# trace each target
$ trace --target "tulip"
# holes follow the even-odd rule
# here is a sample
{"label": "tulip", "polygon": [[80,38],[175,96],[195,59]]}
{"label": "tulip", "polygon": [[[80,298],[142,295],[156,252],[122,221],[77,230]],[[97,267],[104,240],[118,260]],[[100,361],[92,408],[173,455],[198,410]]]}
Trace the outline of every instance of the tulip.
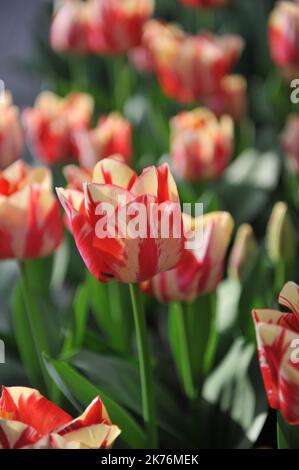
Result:
{"label": "tulip", "polygon": [[299,328],[298,324],[299,306],[299,286],[292,282],[288,282],[283,288],[279,296],[279,304],[286,308],[291,313],[285,313],[275,310],[266,309],[253,311],[253,318],[255,325],[258,348],[260,366],[270,407],[275,409],[279,409],[287,422],[294,425],[299,425],[299,409],[298,405],[299,387],[298,360]]}
{"label": "tulip", "polygon": [[271,261],[275,264],[282,260],[286,263],[292,263],[296,256],[297,233],[288,211],[288,206],[283,202],[279,202],[274,205],[267,227],[266,238],[266,247]]}
{"label": "tulip", "polygon": [[109,114],[108,116],[103,116],[99,119],[97,127],[94,129],[89,131],[83,130],[77,132],[75,140],[79,150],[79,161],[81,167],[92,169],[99,160],[103,159],[115,154],[120,154],[127,163],[131,160],[132,152],[132,130],[130,122],[124,118],[117,112]]}
{"label": "tulip", "polygon": [[105,54],[114,54],[127,52],[130,48],[141,45],[143,27],[144,23],[152,15],[154,7],[154,0],[88,0],[83,2],[82,0],[64,0],[58,7],[54,14],[51,28],[50,39],[51,44],[54,49],[60,52],[71,52]]}
{"label": "tulip", "polygon": [[238,57],[243,46],[242,38],[233,35],[217,36],[205,33],[193,36],[184,33],[182,29],[175,25],[163,23],[152,19],[145,25],[143,42],[151,54],[154,68],[164,93],[174,99],[183,103],[189,103],[207,96],[219,91],[222,78],[230,72]]}
{"label": "tulip", "polygon": [[23,147],[23,141],[22,132],[19,120],[19,111],[13,104],[10,93],[6,92],[3,97],[0,97],[0,170],[6,168],[20,157]]}
{"label": "tulip", "polygon": [[196,226],[200,227],[203,226],[203,241],[200,247],[193,249],[184,248],[180,261],[174,269],[161,273],[157,275],[147,282],[142,283],[142,287],[145,292],[163,302],[170,302],[175,301],[188,302],[192,301],[199,295],[210,293],[215,289],[221,280],[223,273],[225,256],[230,240],[234,224],[231,215],[225,212],[214,212],[203,216],[203,220],[199,218],[194,219],[184,213],[184,223],[186,236],[190,237],[190,230],[194,230]]}
{"label": "tulip", "polygon": [[270,17],[268,30],[269,34],[270,51],[273,61],[287,79],[297,78],[299,71],[299,5],[286,1],[280,1],[274,9]]}
{"label": "tulip", "polygon": [[74,419],[67,413],[40,394],[37,390],[25,387],[3,387],[0,402],[0,449],[103,449],[110,448],[120,432],[119,428],[112,424],[105,408],[99,396],[94,399],[81,416]]}
{"label": "tulip", "polygon": [[233,120],[228,116],[223,116],[218,120],[212,112],[203,108],[198,108],[190,112],[183,112],[174,117],[170,122],[171,132],[171,147],[170,151],[174,169],[179,177],[189,181],[206,180],[215,179],[220,176],[227,166],[232,155],[233,147]]}
{"label": "tulip", "polygon": [[252,227],[248,224],[242,224],[239,228],[236,237],[230,256],[229,261],[229,271],[230,277],[237,280],[241,282],[245,278],[249,268],[251,267],[258,254],[258,247],[257,243]]}
{"label": "tulip", "polygon": [[91,29],[91,40],[93,51],[100,53],[123,53],[134,47],[141,45],[144,24],[152,15],[154,8],[154,0],[93,0],[93,18],[95,18],[94,25]]}
{"label": "tulip", "polygon": [[299,115],[292,114],[288,116],[285,128],[282,135],[281,140],[282,147],[287,157],[290,168],[294,174],[299,175]]}
{"label": "tulip", "polygon": [[221,7],[225,6],[228,2],[230,0],[179,0],[182,2],[181,3],[192,6],[196,7],[205,8],[210,8]]}
{"label": "tulip", "polygon": [[86,2],[81,0],[67,0],[58,3],[58,7],[54,12],[50,33],[50,44],[53,49],[59,52],[72,52],[85,53],[90,51],[89,38],[89,27],[91,20],[91,13],[90,2]]}
{"label": "tulip", "polygon": [[73,159],[78,157],[78,150],[74,138],[75,133],[81,130],[89,127],[93,111],[93,99],[90,95],[82,93],[72,93],[64,98],[58,96],[51,92],[43,92],[38,97],[33,108],[29,108],[25,109],[22,116],[27,138],[35,156],[39,159],[48,164],[56,164],[66,160]]}
{"label": "tulip", "polygon": [[[179,209],[177,188],[167,165],[163,165],[158,168],[148,166],[138,178],[130,167],[117,159],[107,158],[99,162],[94,168],[92,182],[84,184],[84,194],[77,190],[58,188],[57,192],[67,215],[79,251],[86,265],[90,271],[97,279],[105,282],[114,279],[127,283],[134,283],[146,280],[158,273],[170,269],[176,265],[179,260],[182,248],[183,240],[179,234],[181,227],[181,214]],[[150,208],[152,204],[157,204],[161,214],[161,219],[169,218],[170,230],[169,236],[164,236],[162,232],[163,227],[155,227],[155,232],[151,223],[152,218]],[[119,222],[119,215],[133,216],[137,210],[142,210],[145,217],[139,224],[142,233],[133,233],[132,220],[127,223]],[[107,209],[103,207],[107,202],[114,213],[100,217]]]}
{"label": "tulip", "polygon": [[215,113],[217,117],[227,114],[233,118],[235,122],[240,122],[247,112],[247,84],[246,79],[239,75],[228,75],[223,78],[220,83],[220,89],[216,93],[202,99],[203,103]]}
{"label": "tulip", "polygon": [[46,168],[42,167],[31,168],[23,162],[19,160],[0,173],[0,259],[7,259],[11,258],[22,260],[46,256],[52,254],[62,241],[62,227],[59,206],[55,197],[51,190],[51,174]]}

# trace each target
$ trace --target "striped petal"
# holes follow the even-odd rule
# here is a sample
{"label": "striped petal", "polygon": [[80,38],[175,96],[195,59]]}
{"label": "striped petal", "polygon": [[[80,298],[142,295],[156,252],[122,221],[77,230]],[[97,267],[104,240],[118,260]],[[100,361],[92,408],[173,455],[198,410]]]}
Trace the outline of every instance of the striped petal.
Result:
{"label": "striped petal", "polygon": [[127,189],[131,188],[136,178],[135,172],[127,165],[114,156],[114,158],[108,158],[104,159],[97,163],[94,169],[92,181],[99,184],[112,184]]}

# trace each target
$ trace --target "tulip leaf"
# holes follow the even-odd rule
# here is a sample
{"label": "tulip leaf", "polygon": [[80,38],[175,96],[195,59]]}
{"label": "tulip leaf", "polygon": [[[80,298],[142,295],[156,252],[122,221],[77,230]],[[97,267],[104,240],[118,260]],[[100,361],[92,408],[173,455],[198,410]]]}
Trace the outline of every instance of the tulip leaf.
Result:
{"label": "tulip leaf", "polygon": [[122,439],[130,448],[144,448],[146,445],[146,438],[143,431],[131,415],[123,408],[113,400],[103,393],[98,387],[94,385],[70,365],[63,361],[53,359],[45,358],[45,363],[50,375],[62,392],[73,402],[73,398],[84,406],[87,406],[99,394],[105,406],[113,423],[119,426],[122,431]]}
{"label": "tulip leaf", "polygon": [[[191,363],[193,377],[196,383],[200,383],[204,375],[208,373],[213,363],[217,342],[217,332],[215,322],[215,298],[214,294],[210,294],[199,297],[192,303],[185,304],[183,315],[186,315],[187,339]],[[177,303],[171,303],[169,307],[169,339],[173,355],[180,378],[184,372],[185,364],[181,348],[180,333],[180,324],[177,309],[182,307]]]}
{"label": "tulip leaf", "polygon": [[23,364],[30,380],[32,386],[39,388],[42,386],[43,381],[40,367],[40,363],[34,343],[34,341],[30,327],[29,321],[23,298],[22,290],[20,282],[15,287],[12,300],[12,311],[14,332],[17,345],[21,358]]}
{"label": "tulip leaf", "polygon": [[[140,389],[140,375],[137,363],[113,356],[95,354],[88,351],[81,351],[70,359],[71,363],[83,373],[107,395],[112,398],[117,402],[136,414],[142,416],[142,407]],[[180,408],[178,404],[163,384],[155,381],[155,393],[157,408],[157,418],[159,426],[169,434],[180,442],[184,439],[181,420],[183,417],[178,416]],[[164,405],[167,401],[167,407]]]}

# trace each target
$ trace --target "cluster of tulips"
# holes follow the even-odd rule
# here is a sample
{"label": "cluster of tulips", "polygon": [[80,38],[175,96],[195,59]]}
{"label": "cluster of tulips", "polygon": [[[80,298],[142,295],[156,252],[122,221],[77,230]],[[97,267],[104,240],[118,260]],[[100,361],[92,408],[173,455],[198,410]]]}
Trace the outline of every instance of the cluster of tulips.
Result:
{"label": "cluster of tulips", "polygon": [[[167,162],[145,167],[139,174],[133,169],[137,158],[134,152],[134,127],[128,118],[115,111],[100,116],[95,126],[95,102],[92,93],[73,91],[62,97],[51,91],[41,91],[33,106],[20,112],[7,91],[0,103],[0,260],[16,260],[19,264],[25,315],[31,332],[38,363],[38,380],[30,381],[55,402],[59,402],[46,363],[51,352],[30,276],[29,261],[53,255],[61,246],[65,237],[73,237],[78,251],[88,270],[97,281],[95,288],[100,290],[112,283],[129,284],[137,342],[145,439],[124,441],[129,445],[158,447],[159,434],[151,348],[144,308],[144,298],[169,306],[177,343],[175,361],[182,391],[193,405],[203,390],[192,360],[192,325],[188,324],[190,313],[203,316],[211,314],[211,308],[201,312],[196,311],[196,300],[215,293],[227,270],[229,279],[240,287],[261,251],[252,227],[246,223],[239,226],[229,255],[235,224],[233,216],[227,211],[216,210],[197,217],[181,212],[180,189],[185,184],[196,190],[198,184],[216,183],[225,173],[234,155],[235,139],[234,127],[239,125],[247,113],[247,80],[232,71],[244,47],[244,40],[237,35],[189,34],[177,25],[153,18],[154,0],[64,0],[55,4],[49,37],[51,47],[59,54],[107,56],[127,54],[129,63],[142,74],[155,76],[164,94],[186,108],[170,118],[170,135]],[[272,289],[288,312],[262,309],[260,302],[253,311],[260,365],[270,407],[280,410],[287,423],[298,425],[299,361],[292,360],[293,342],[299,339],[299,288],[290,278],[296,250],[297,234],[286,202],[276,202],[269,220],[266,235],[267,258],[275,272]],[[117,406],[104,396],[96,396],[84,412],[76,419],[31,387],[3,387],[0,402],[0,448],[110,448],[120,433],[127,434],[125,418],[118,420]],[[297,76],[299,69],[299,2],[282,1],[278,3],[269,20],[269,39],[272,59],[286,81]],[[137,204],[144,206],[147,228],[151,229],[150,204],[158,204],[161,218],[169,216],[171,234],[166,238],[160,225],[153,236],[132,236],[117,226],[114,236],[98,237],[95,231],[107,202],[118,212],[124,209],[132,214]],[[299,114],[290,114],[280,138],[286,164],[294,177],[299,175]],[[203,9],[228,7],[231,0],[179,0],[187,7]],[[201,246],[187,247],[186,241],[199,227],[202,231]],[[66,185],[53,191],[52,169],[64,175]],[[38,164],[31,165],[21,159],[26,143]],[[139,426],[127,418],[136,435]],[[184,227],[179,237],[173,235],[177,227]]]}

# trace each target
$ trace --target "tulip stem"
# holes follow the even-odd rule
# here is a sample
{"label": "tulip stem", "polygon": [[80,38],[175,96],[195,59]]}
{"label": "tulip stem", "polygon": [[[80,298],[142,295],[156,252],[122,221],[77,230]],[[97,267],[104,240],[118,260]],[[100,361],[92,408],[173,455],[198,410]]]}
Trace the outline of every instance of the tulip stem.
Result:
{"label": "tulip stem", "polygon": [[51,383],[48,376],[46,369],[43,362],[42,353],[49,353],[47,338],[46,338],[44,326],[41,318],[41,314],[39,310],[38,306],[35,300],[35,296],[32,290],[25,261],[20,263],[21,279],[21,285],[25,307],[27,314],[29,325],[40,365],[42,375],[44,379],[45,384],[50,392]]}
{"label": "tulip stem", "polygon": [[179,338],[182,361],[183,366],[181,372],[183,384],[186,395],[190,400],[194,400],[196,397],[196,390],[194,384],[191,362],[191,357],[189,347],[188,333],[187,322],[187,308],[186,304],[182,304],[178,306],[177,311],[178,332]]}
{"label": "tulip stem", "polygon": [[151,361],[149,345],[144,308],[143,307],[139,284],[130,284],[130,290],[136,331],[139,361],[141,385],[141,389],[143,412],[143,417],[147,428],[149,448],[155,449],[158,445],[157,440],[157,435],[156,416],[154,396],[152,372],[151,367]]}

